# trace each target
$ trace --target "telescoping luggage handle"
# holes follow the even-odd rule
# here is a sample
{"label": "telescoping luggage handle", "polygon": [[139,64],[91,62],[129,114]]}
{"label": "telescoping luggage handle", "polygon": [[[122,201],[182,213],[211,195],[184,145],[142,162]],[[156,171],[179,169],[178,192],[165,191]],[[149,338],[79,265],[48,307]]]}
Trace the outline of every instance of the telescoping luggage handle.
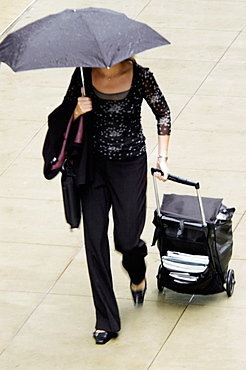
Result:
{"label": "telescoping luggage handle", "polygon": [[[170,174],[168,174],[168,180],[182,184],[195,187],[198,199],[201,214],[202,222],[203,226],[207,226],[202,200],[199,189],[200,189],[200,185],[199,182],[194,181]],[[151,168],[151,173],[153,177],[155,195],[158,215],[161,216],[160,207],[160,203],[159,196],[156,179],[155,176],[153,176],[155,172],[159,172],[163,175],[162,171],[156,168]]]}

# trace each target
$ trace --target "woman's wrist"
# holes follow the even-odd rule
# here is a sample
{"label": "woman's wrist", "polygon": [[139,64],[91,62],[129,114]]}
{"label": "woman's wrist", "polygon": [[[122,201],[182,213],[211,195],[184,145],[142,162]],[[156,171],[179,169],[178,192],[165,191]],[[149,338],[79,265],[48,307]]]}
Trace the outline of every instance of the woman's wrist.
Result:
{"label": "woman's wrist", "polygon": [[157,158],[159,160],[163,160],[167,161],[168,159],[168,155],[166,154],[159,154]]}

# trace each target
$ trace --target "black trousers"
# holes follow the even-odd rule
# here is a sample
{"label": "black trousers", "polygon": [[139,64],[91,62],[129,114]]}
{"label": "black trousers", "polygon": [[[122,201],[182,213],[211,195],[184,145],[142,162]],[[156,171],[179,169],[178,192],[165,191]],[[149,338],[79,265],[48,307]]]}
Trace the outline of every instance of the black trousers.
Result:
{"label": "black trousers", "polygon": [[144,258],[147,254],[147,248],[145,243],[140,238],[145,223],[146,207],[147,163],[146,154],[143,155],[126,161],[115,161],[98,158],[95,159],[95,174],[93,182],[84,186],[81,192],[84,232],[87,261],[93,296],[96,313],[96,329],[104,330],[114,332],[120,330],[120,318],[117,304],[114,292],[110,264],[110,256],[108,235],[109,213],[111,206],[112,210],[114,225],[114,237],[115,249],[122,253],[122,263],[129,275],[131,282],[138,285],[145,277],[146,267]]}

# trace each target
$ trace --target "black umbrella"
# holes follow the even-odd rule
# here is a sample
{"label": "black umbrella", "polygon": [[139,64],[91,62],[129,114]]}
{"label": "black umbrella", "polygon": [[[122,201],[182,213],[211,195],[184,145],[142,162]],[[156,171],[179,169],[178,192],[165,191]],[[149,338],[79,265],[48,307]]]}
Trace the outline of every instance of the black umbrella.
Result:
{"label": "black umbrella", "polygon": [[[15,72],[20,71],[48,68],[73,67],[81,67],[81,75],[83,84],[83,67],[109,67],[145,50],[163,45],[170,44],[164,37],[145,24],[128,18],[125,14],[105,9],[91,7],[83,9],[69,9],[59,13],[48,16],[32,23],[8,35],[0,45],[0,61],[10,66]],[[67,222],[73,227],[78,227],[80,220],[80,201],[78,201],[78,192],[76,188],[73,175],[64,167],[62,177],[63,200]]]}
{"label": "black umbrella", "polygon": [[68,9],[59,13],[45,17],[26,26],[8,35],[0,45],[0,60],[10,66],[15,72],[20,71],[47,68],[72,67],[109,67],[117,63],[143,51],[149,49],[163,45],[170,44],[167,40],[154,30],[145,24],[128,18],[125,14],[106,9],[89,7],[82,9]]}

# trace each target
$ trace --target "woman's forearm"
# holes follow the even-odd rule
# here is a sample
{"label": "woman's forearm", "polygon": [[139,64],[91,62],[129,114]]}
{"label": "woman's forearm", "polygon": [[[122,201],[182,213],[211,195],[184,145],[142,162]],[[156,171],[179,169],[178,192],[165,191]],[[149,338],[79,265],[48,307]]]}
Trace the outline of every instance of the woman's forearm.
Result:
{"label": "woman's forearm", "polygon": [[170,135],[158,135],[158,158],[168,158],[168,151],[169,145]]}
{"label": "woman's forearm", "polygon": [[169,145],[170,135],[158,135],[158,151],[157,162],[156,167],[162,171],[163,173],[163,175],[157,172],[155,174],[156,177],[163,181],[166,181],[168,176],[169,170],[167,162],[168,158],[168,151]]}

